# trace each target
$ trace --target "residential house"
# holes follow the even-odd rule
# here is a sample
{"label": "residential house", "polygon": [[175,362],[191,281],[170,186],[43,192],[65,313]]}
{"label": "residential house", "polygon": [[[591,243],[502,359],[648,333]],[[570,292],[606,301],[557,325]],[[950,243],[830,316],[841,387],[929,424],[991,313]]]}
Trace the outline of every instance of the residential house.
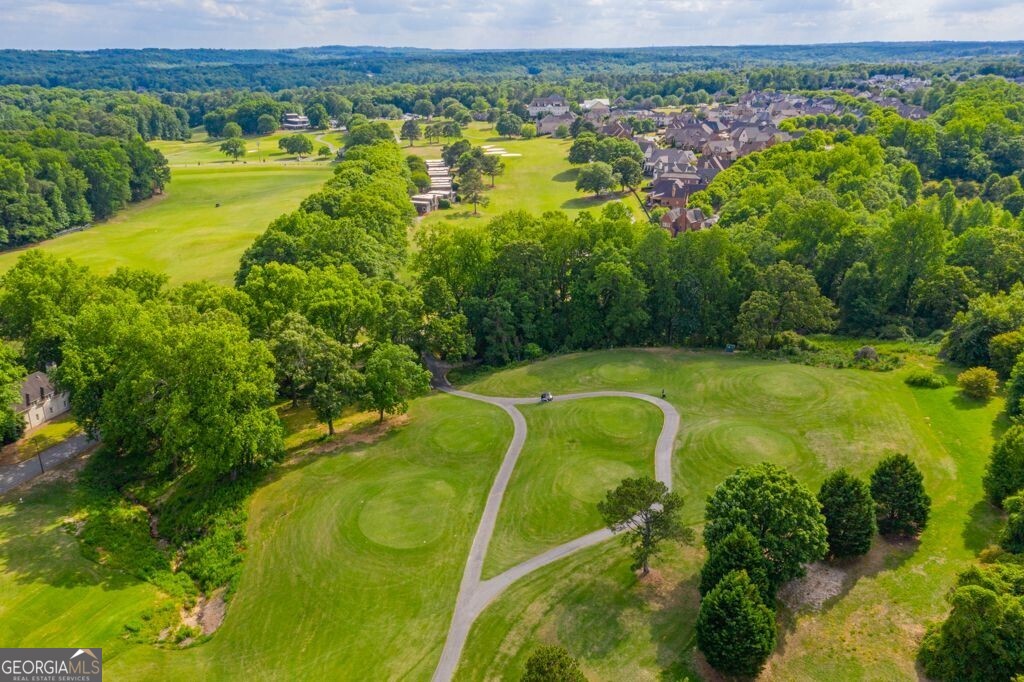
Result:
{"label": "residential house", "polygon": [[533,118],[540,118],[549,115],[563,115],[569,112],[569,103],[562,95],[552,95],[544,97],[535,98],[528,104],[528,113]]}
{"label": "residential house", "polygon": [[630,125],[620,120],[615,120],[606,124],[599,129],[600,133],[607,136],[628,139],[633,138],[633,131]]}
{"label": "residential house", "polygon": [[696,173],[682,173],[663,176],[653,182],[648,192],[648,204],[654,206],[663,206],[671,208],[685,207],[690,195],[707,187]]}
{"label": "residential house", "polygon": [[705,216],[700,208],[687,209],[679,207],[671,210],[661,217],[661,226],[671,232],[673,236],[677,236],[680,232],[697,231],[708,228],[716,224],[718,220],[717,216]]}
{"label": "residential house", "polygon": [[560,115],[550,115],[546,116],[539,121],[536,126],[538,135],[553,135],[559,126],[565,125],[568,128],[576,120],[577,116],[570,112]]}
{"label": "residential house", "polygon": [[709,126],[703,123],[687,123],[681,126],[672,126],[666,129],[664,135],[665,143],[677,148],[695,151],[700,149],[713,137],[713,131]]}
{"label": "residential house", "polygon": [[47,373],[38,371],[29,375],[22,384],[21,391],[22,401],[12,406],[15,412],[22,414],[28,428],[34,428],[70,410],[68,394],[64,392],[58,392],[53,385]]}
{"label": "residential house", "polygon": [[585,100],[581,103],[581,109],[586,112],[591,111],[594,107],[599,106],[603,107],[606,109],[610,109],[610,100],[605,98],[598,98]]}
{"label": "residential house", "polygon": [[693,151],[681,149],[656,149],[651,153],[649,157],[645,157],[644,172],[657,178],[655,171],[660,167],[663,169],[667,166],[690,166],[696,163],[697,158]]}

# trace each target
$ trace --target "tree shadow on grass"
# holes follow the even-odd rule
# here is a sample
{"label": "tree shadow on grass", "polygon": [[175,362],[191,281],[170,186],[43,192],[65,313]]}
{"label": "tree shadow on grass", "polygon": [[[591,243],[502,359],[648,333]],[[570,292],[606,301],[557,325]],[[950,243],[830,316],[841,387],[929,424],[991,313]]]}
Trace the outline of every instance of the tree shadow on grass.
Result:
{"label": "tree shadow on grass", "polygon": [[0,560],[5,572],[21,585],[41,583],[60,588],[99,587],[105,590],[122,590],[144,582],[125,572],[108,568],[85,559],[78,541],[62,521],[75,511],[73,485],[64,479],[51,482],[38,484],[27,490],[16,490],[9,493],[0,501],[0,505],[12,505],[10,514],[4,513],[3,524],[0,528]]}
{"label": "tree shadow on grass", "polygon": [[615,198],[611,195],[603,195],[599,197],[589,195],[584,197],[579,197],[567,200],[561,205],[562,209],[584,210],[591,208],[598,208],[609,200]]}
{"label": "tree shadow on grass", "polygon": [[[695,630],[696,616],[699,605],[699,573],[694,573],[687,580],[677,583],[664,600],[665,607],[652,614],[650,620],[650,631],[652,640],[658,642],[657,663],[660,668],[659,679],[665,682],[680,682],[684,680],[695,679],[696,674],[693,667],[689,653],[695,646]],[[685,639],[680,640],[678,634],[682,630],[686,632]]]}
{"label": "tree shadow on grass", "polygon": [[977,554],[990,545],[995,537],[995,531],[998,527],[1001,520],[1001,516],[998,510],[986,500],[982,499],[972,506],[968,516],[968,520],[963,529],[962,536],[965,547]]}
{"label": "tree shadow on grass", "polygon": [[[780,589],[780,596],[777,601],[778,609],[779,641],[776,652],[784,653],[789,636],[795,632],[799,615],[807,613],[826,614],[844,599],[863,578],[872,578],[886,572],[897,570],[916,553],[920,543],[917,538],[905,538],[889,539],[877,535],[868,554],[861,557],[831,561],[817,562],[809,566],[809,573],[838,571],[842,573],[842,581],[838,589],[830,590],[805,579],[789,583]],[[782,598],[787,588],[796,590],[798,598],[805,598],[807,603],[790,598],[788,603]],[[819,608],[812,603],[815,597],[824,598]],[[817,595],[809,594],[818,589],[825,589],[824,593]],[[803,584],[807,584],[807,593],[803,593]]]}
{"label": "tree shadow on grass", "polygon": [[578,175],[578,169],[574,168],[570,168],[562,171],[552,176],[551,180],[554,182],[575,182]]}
{"label": "tree shadow on grass", "polygon": [[962,392],[959,392],[952,398],[951,402],[955,409],[962,410],[974,410],[983,409],[987,407],[989,401],[985,400],[979,400],[966,397]]}

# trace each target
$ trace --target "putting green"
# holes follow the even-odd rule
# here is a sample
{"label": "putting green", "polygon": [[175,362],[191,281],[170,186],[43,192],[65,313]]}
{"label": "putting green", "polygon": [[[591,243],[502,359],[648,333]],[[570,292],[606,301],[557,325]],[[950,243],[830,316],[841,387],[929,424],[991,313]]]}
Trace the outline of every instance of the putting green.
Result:
{"label": "putting green", "polygon": [[[956,577],[994,538],[999,518],[983,499],[981,480],[991,443],[1006,425],[997,419],[1002,407],[1000,399],[985,405],[964,403],[953,386],[941,390],[911,389],[902,383],[902,374],[813,368],[710,352],[624,350],[570,355],[472,379],[464,388],[484,394],[531,395],[542,389],[560,393],[611,388],[659,394],[662,387],[681,414],[681,429],[673,464],[674,487],[684,498],[684,518],[696,526],[702,519],[704,502],[716,485],[737,468],[768,460],[785,467],[815,491],[830,470],[842,466],[862,477],[889,451],[908,452],[921,468],[933,502],[931,523],[918,544],[877,542],[868,557],[842,565],[847,576],[842,595],[821,612],[781,616],[787,627],[785,643],[769,661],[764,678],[791,680],[850,679],[916,679],[915,656],[924,625],[945,615],[944,595]],[[639,583],[628,571],[627,553],[609,543],[551,565],[519,582],[490,605],[475,623],[464,652],[457,679],[517,679],[531,650],[541,642],[566,646],[593,679],[672,680],[701,677],[693,661],[693,626],[699,600],[695,588],[703,552],[688,548],[670,551],[655,563],[656,578]],[[589,630],[572,625],[587,622]]]}

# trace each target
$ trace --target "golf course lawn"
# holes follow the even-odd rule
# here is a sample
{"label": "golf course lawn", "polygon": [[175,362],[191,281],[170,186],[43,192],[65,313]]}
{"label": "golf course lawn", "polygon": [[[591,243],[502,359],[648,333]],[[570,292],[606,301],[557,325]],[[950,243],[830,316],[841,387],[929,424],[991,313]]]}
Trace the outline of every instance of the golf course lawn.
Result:
{"label": "golf course lawn", "polygon": [[486,579],[555,546],[601,528],[603,524],[596,505],[608,490],[624,479],[654,473],[653,457],[655,444],[662,425],[662,414],[658,408],[646,402],[625,398],[597,398],[545,405],[529,405],[521,408],[528,425],[528,438],[504,497],[495,532],[488,549],[483,575]]}
{"label": "golf course lawn", "polygon": [[299,163],[306,165],[312,164],[327,165],[333,156],[325,159],[319,159],[315,156],[320,146],[325,144],[335,150],[338,146],[338,134],[321,131],[304,133],[313,141],[314,149],[313,155],[300,159],[280,149],[278,143],[281,137],[295,133],[292,131],[280,131],[264,136],[251,136],[243,138],[246,144],[247,155],[234,162],[218,149],[224,140],[219,138],[209,138],[201,128],[195,128],[191,140],[183,141],[153,140],[149,144],[163,153],[172,169],[180,167],[200,165],[235,166],[243,164],[288,162],[290,166]]}
{"label": "golf course lawn", "polygon": [[[125,642],[120,629],[159,606],[157,590],[85,560],[60,521],[67,514],[66,483],[36,486],[19,505],[16,492],[0,499],[0,643],[9,646],[46,644],[104,646],[106,679],[428,679],[438,661],[473,533],[512,432],[510,419],[494,406],[452,396],[436,395],[414,401],[407,420],[374,443],[356,442],[337,452],[286,463],[250,500],[247,560],[223,624],[209,641],[181,651]],[[817,611],[792,600],[780,604],[780,644],[763,677],[778,680],[916,679],[914,656],[925,626],[944,616],[946,590],[998,531],[999,518],[982,499],[981,478],[993,439],[1003,427],[1001,399],[983,405],[963,400],[954,389],[910,389],[902,380],[908,369],[885,372],[825,369],[717,353],[668,350],[616,350],[563,356],[469,379],[460,387],[483,394],[527,396],[603,388],[667,395],[682,417],[674,464],[674,489],[685,498],[684,518],[699,531],[705,498],[735,468],[767,460],[783,465],[815,491],[829,470],[843,465],[862,477],[886,451],[906,451],[920,464],[933,504],[930,524],[918,543],[877,541],[869,556],[837,566],[843,576],[842,588]],[[640,581],[631,571],[628,548],[615,539],[551,564],[519,581],[482,612],[469,635],[457,678],[517,680],[532,649],[542,642],[566,645],[592,679],[666,680],[699,679],[707,671],[693,648],[698,573],[705,554],[700,546],[669,546],[653,563],[653,575]],[[641,400],[602,398],[522,407],[528,426],[526,444],[504,500],[486,566],[492,572],[600,526],[593,504],[623,476],[649,472],[661,413]],[[292,445],[317,442],[306,410],[287,414]]]}
{"label": "golf course lawn", "polygon": [[[436,210],[423,219],[425,223],[448,220],[461,221],[489,219],[508,211],[519,210],[539,215],[545,211],[561,210],[572,216],[583,210],[598,210],[609,201],[620,200],[641,220],[645,216],[632,194],[611,193],[599,198],[575,189],[577,167],[570,165],[567,158],[572,139],[562,140],[547,136],[526,140],[517,138],[509,139],[501,137],[487,123],[473,122],[464,129],[464,138],[475,146],[490,145],[502,148],[508,153],[522,156],[504,158],[505,173],[495,178],[495,187],[487,192],[490,205],[478,207],[479,215],[474,217],[472,206],[455,205],[450,209]],[[441,159],[441,144],[428,145],[422,140],[411,147],[403,140],[403,151],[428,159]],[[401,122],[393,122],[397,133]],[[485,183],[490,184],[490,177],[484,177]]]}
{"label": "golf course lawn", "polygon": [[[915,679],[914,656],[925,625],[942,617],[947,608],[943,596],[956,577],[993,538],[999,519],[982,497],[981,479],[994,436],[1005,426],[999,418],[1001,400],[982,405],[961,398],[953,386],[938,390],[912,389],[901,383],[906,370],[886,373],[822,369],[706,353],[663,351],[614,351],[566,356],[478,378],[464,388],[485,394],[520,395],[611,388],[659,394],[663,387],[681,415],[682,424],[674,462],[674,486],[685,499],[685,520],[699,525],[706,496],[735,468],[768,460],[785,467],[815,491],[828,471],[841,465],[863,477],[886,451],[907,451],[920,465],[933,501],[931,523],[919,542],[892,544],[878,539],[868,557],[841,566],[846,576],[840,596],[829,600],[819,613],[805,608],[781,609],[779,648],[766,667],[766,679]],[[629,557],[608,544],[591,550],[592,562],[578,557],[549,566],[507,592],[485,612],[472,631],[463,660],[463,679],[517,679],[533,643],[562,643],[598,678],[680,679],[700,673],[691,645],[666,652],[650,619],[636,617],[636,611],[667,609],[679,613],[672,641],[692,642],[696,597],[691,588],[689,605],[664,605],[665,594],[622,574]],[[629,661],[622,661],[619,647],[577,642],[570,626],[585,610],[589,627],[616,641],[631,641]],[[674,588],[693,582],[699,561],[687,570],[691,549],[678,559],[669,553],[655,568],[674,576]],[[595,612],[591,599],[578,594],[596,584],[620,585],[637,593],[603,598],[609,608]],[[629,601],[651,592],[643,607]],[[618,554],[620,561],[608,563],[603,553]]]}
{"label": "golf course lawn", "polygon": [[[70,257],[104,275],[121,266],[144,268],[167,274],[173,283],[202,279],[228,284],[232,282],[241,254],[276,217],[297,207],[301,200],[319,188],[330,175],[325,165],[228,166],[173,169],[171,182],[163,195],[128,207],[110,220],[83,231],[69,234],[32,246],[57,256]],[[10,268],[22,251],[0,253],[0,273]]]}

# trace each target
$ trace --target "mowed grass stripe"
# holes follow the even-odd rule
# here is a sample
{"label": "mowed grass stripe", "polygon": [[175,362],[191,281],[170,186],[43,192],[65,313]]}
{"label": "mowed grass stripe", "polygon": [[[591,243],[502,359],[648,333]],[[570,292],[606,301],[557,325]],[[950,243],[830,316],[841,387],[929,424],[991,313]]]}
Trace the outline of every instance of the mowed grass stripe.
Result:
{"label": "mowed grass stripe", "polygon": [[[32,246],[61,257],[70,257],[104,275],[121,266],[144,268],[167,274],[173,283],[204,279],[230,285],[242,253],[275,218],[297,207],[302,199],[318,189],[330,177],[326,166],[238,166],[233,167],[174,169],[165,194],[128,207],[109,221]],[[22,251],[0,253],[0,274],[13,266]]]}
{"label": "mowed grass stripe", "polygon": [[504,497],[484,567],[484,579],[491,577],[548,549],[601,528],[603,524],[596,506],[606,492],[625,478],[644,475],[653,476],[653,454],[663,417],[658,408],[646,402],[624,398],[595,398],[543,405],[528,405],[521,408],[528,425],[527,440]]}
{"label": "mowed grass stripe", "polygon": [[[904,370],[883,373],[822,369],[712,353],[623,350],[565,356],[474,379],[465,388],[485,394],[533,394],[544,389],[559,393],[600,388],[666,393],[683,418],[673,469],[676,490],[685,497],[685,519],[699,527],[707,494],[736,468],[768,460],[786,467],[815,492],[828,471],[843,466],[864,477],[887,451],[907,452],[918,462],[933,500],[931,524],[918,542],[876,542],[868,557],[842,565],[846,577],[841,592],[819,612],[781,610],[781,644],[762,677],[774,680],[865,679],[916,679],[915,655],[926,624],[941,618],[949,607],[942,598],[956,578],[994,538],[999,519],[983,498],[981,479],[993,440],[1004,429],[999,398],[985,405],[962,399],[953,385],[941,390],[911,389],[903,384]],[[471,632],[458,677],[467,680],[518,679],[530,649],[540,643],[558,643],[567,647],[594,679],[671,680],[699,677],[694,658],[693,627],[699,601],[695,590],[703,549],[672,550],[656,563],[656,579],[638,583],[628,571],[629,559],[622,547],[611,542],[545,568],[513,587],[484,612]],[[582,618],[589,624],[587,630],[573,626]]]}

